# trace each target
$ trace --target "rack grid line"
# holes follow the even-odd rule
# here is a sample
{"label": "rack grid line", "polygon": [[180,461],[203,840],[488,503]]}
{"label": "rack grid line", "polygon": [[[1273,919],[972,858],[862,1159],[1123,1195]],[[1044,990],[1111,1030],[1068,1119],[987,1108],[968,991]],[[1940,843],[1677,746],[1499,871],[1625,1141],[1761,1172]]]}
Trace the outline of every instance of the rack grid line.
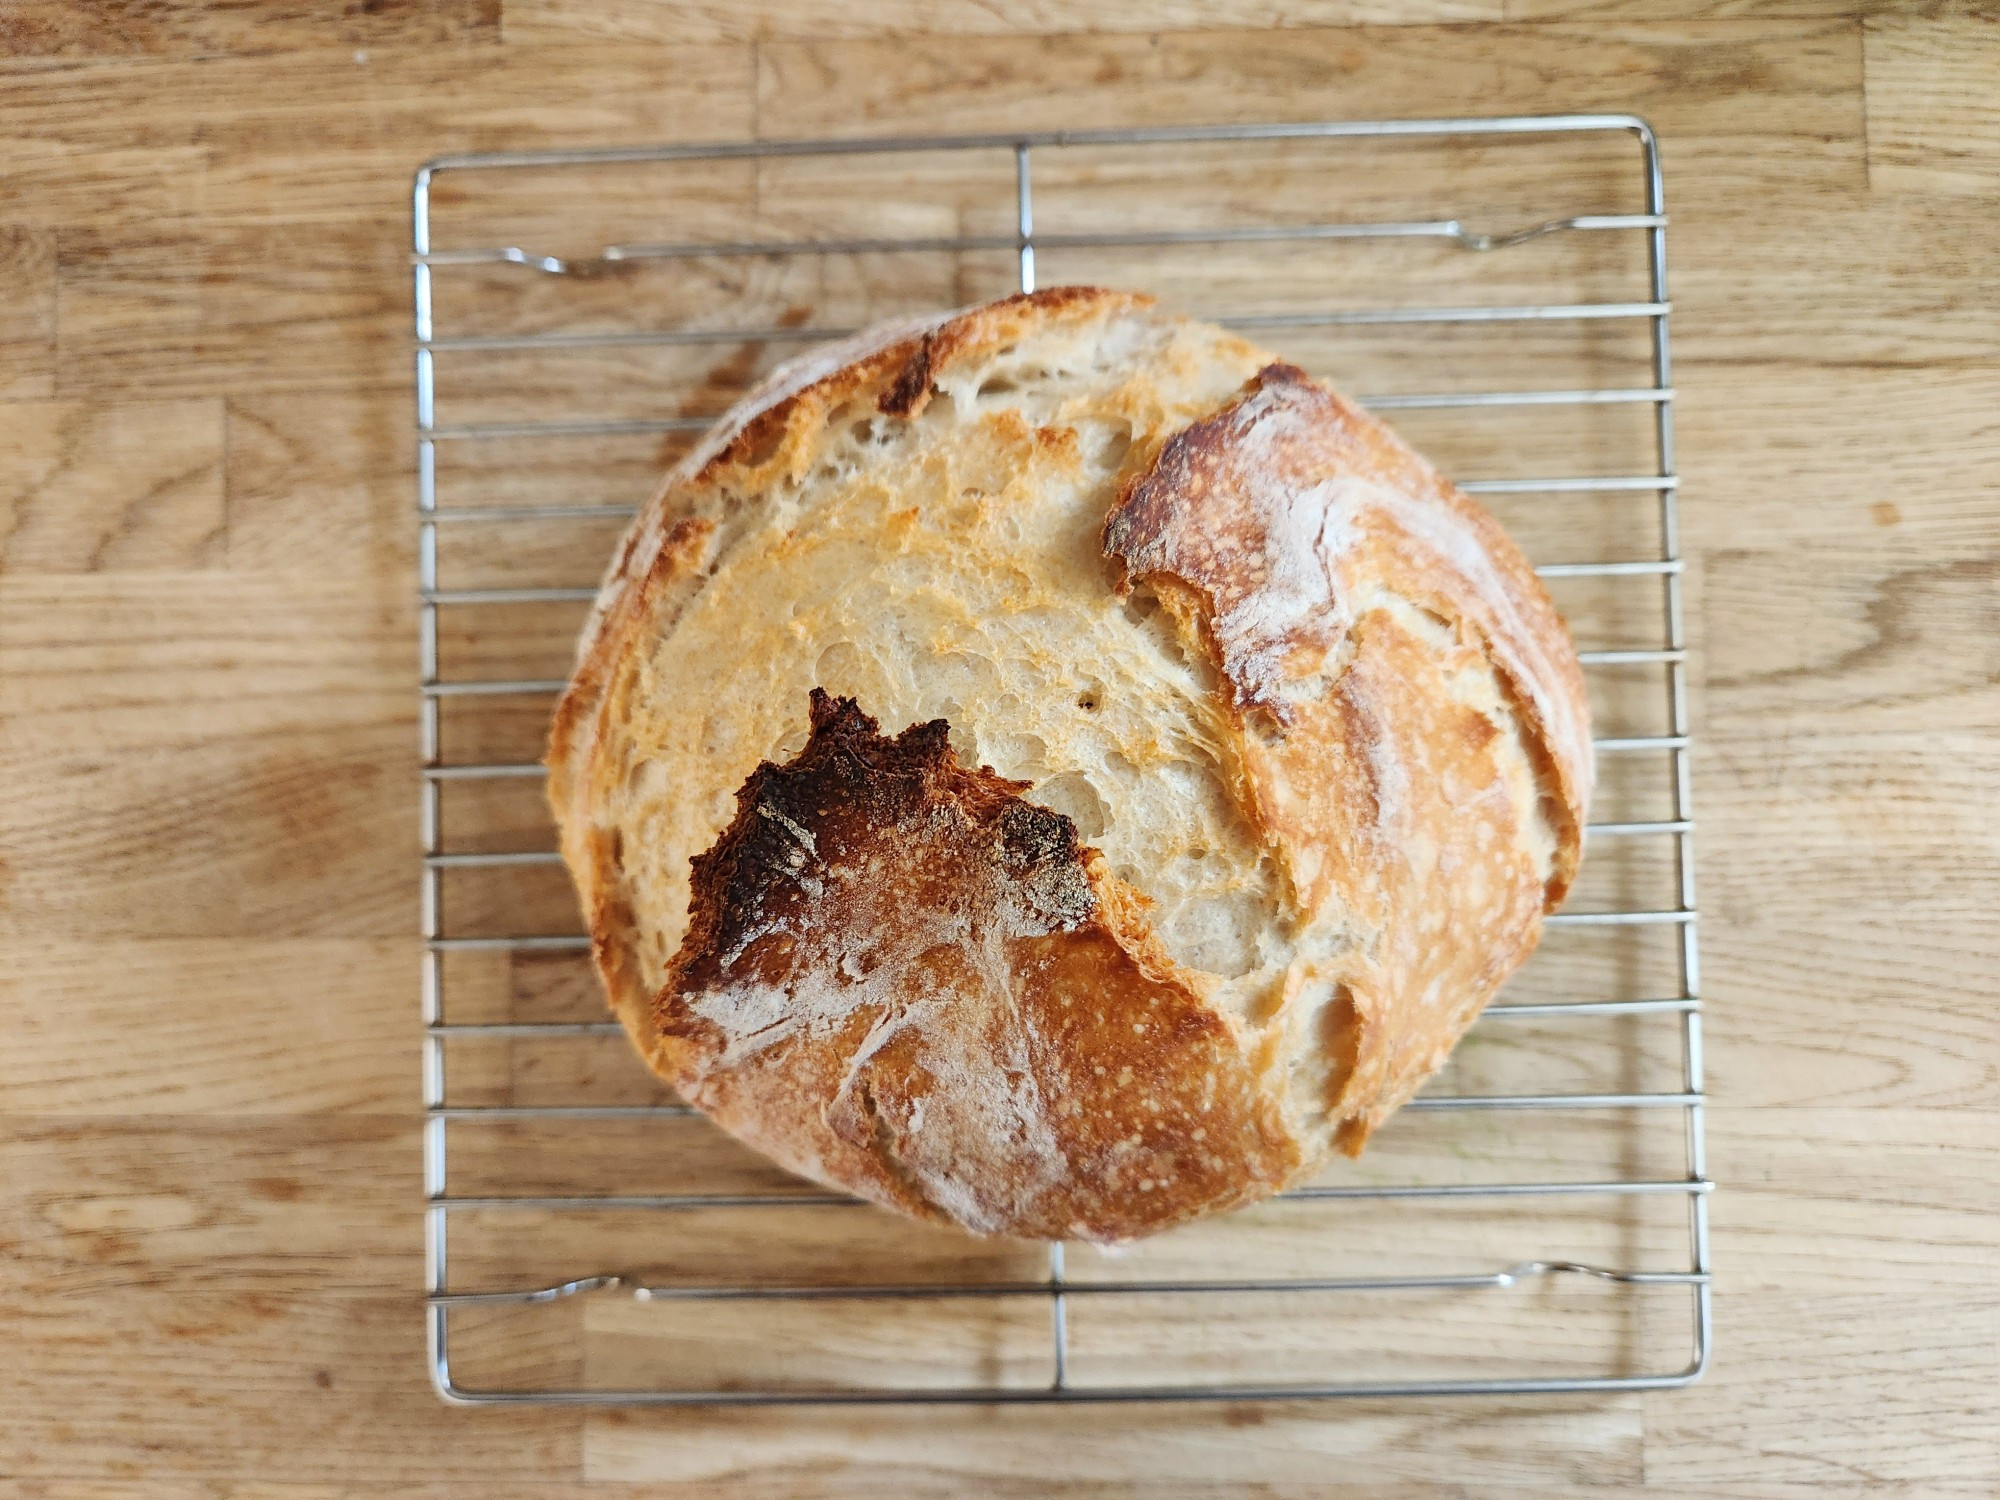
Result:
{"label": "rack grid line", "polygon": [[[1664,195],[1657,140],[1638,117],[1597,114],[1464,120],[1342,122],[487,153],[438,157],[418,171],[413,189],[413,273],[419,553],[422,988],[427,1327],[432,1382],[446,1399],[471,1403],[722,1405],[1299,1399],[1655,1390],[1685,1384],[1704,1373],[1712,1335],[1697,919],[1693,868],[1687,650],[1677,512]],[[458,373],[484,355],[806,344],[846,336],[853,328],[746,320],[743,325],[504,332],[441,330],[435,304],[438,277],[483,266],[559,288],[584,264],[522,243],[433,245],[433,192],[441,178],[534,183],[551,174],[693,162],[866,159],[919,153],[1012,157],[1008,231],[609,242],[589,259],[659,270],[698,262],[1002,252],[1012,257],[1016,289],[1035,288],[1037,251],[1301,247],[1432,241],[1476,257],[1566,235],[1644,237],[1643,283],[1624,295],[1239,311],[1215,319],[1239,330],[1636,325],[1649,341],[1647,381],[1387,393],[1361,399],[1382,411],[1496,413],[1634,407],[1649,413],[1651,470],[1461,479],[1467,493],[1561,506],[1567,497],[1625,496],[1658,527],[1651,554],[1540,564],[1545,580],[1601,580],[1659,591],[1658,644],[1599,644],[1579,653],[1588,675],[1651,668],[1664,680],[1663,731],[1602,734],[1598,754],[1664,762],[1664,812],[1602,819],[1585,828],[1593,848],[1665,847],[1674,899],[1548,917],[1551,932],[1599,933],[1659,929],[1671,935],[1676,992],[1494,1003],[1475,1030],[1596,1021],[1671,1025],[1678,1058],[1675,1086],[1423,1092],[1405,1108],[1411,1116],[1679,1115],[1681,1175],[1497,1175],[1469,1182],[1316,1182],[1278,1195],[1272,1212],[1299,1213],[1314,1205],[1679,1201],[1686,1210],[1686,1262],[1672,1267],[1600,1264],[1552,1255],[1432,1274],[1213,1277],[1081,1274],[1061,1243],[1047,1247],[1044,1272],[973,1281],[886,1276],[864,1284],[659,1279],[588,1266],[567,1279],[465,1288],[452,1275],[453,1220],[485,1215],[675,1214],[862,1207],[858,1199],[801,1186],[751,1191],[454,1191],[450,1174],[454,1128],[550,1129],[567,1123],[702,1122],[686,1105],[586,1098],[556,1103],[464,1102],[447,1094],[447,1049],[583,1046],[622,1035],[612,1020],[449,1018],[446,991],[453,956],[547,962],[588,951],[589,939],[524,915],[518,931],[458,931],[447,919],[446,880],[531,872],[561,863],[554,850],[447,848],[444,794],[532,781],[542,770],[532,759],[447,755],[447,710],[559,693],[560,678],[448,674],[440,644],[444,622],[475,610],[586,603],[595,590],[566,578],[443,587],[444,539],[531,524],[621,520],[634,512],[626,503],[440,504],[439,466],[484,443],[695,434],[711,419],[692,415],[440,422],[441,363]],[[1686,1294],[1688,1353],[1665,1367],[1382,1379],[1092,1379],[1090,1340],[1074,1305],[1152,1297],[1352,1298],[1427,1293],[1499,1298],[1531,1282]],[[1042,1377],[872,1387],[733,1383],[674,1387],[664,1364],[657,1384],[540,1379],[493,1383],[454,1372],[453,1311],[509,1311],[608,1296],[640,1303],[911,1304],[1048,1300],[1047,1367]],[[1061,232],[1037,225],[1036,163],[1082,150],[1270,144],[1462,143],[1591,138],[1636,144],[1641,212],[1514,216],[1513,223],[1473,226],[1456,216]]]}

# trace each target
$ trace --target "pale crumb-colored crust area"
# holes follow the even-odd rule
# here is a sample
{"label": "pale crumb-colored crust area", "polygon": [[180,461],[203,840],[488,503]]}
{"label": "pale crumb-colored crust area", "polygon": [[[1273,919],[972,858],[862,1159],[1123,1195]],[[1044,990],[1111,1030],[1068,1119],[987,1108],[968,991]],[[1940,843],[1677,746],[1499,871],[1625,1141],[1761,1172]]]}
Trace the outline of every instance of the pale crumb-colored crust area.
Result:
{"label": "pale crumb-colored crust area", "polygon": [[958,765],[943,721],[913,726],[891,740],[852,701],[814,692],[811,740],[791,763],[762,766],[738,793],[738,814],[715,847],[695,860],[692,925],[658,1002],[664,1055],[683,1096],[777,1160],[917,1216],[1018,1236],[1118,1241],[1272,1192],[1297,1167],[1300,1153],[1263,1096],[1235,1019],[1210,1007],[1139,940],[1128,947],[1117,928],[1134,906],[1064,817],[1025,800],[1026,785]]}
{"label": "pale crumb-colored crust area", "polygon": [[914,1215],[989,1233],[1121,1241],[1266,1195],[1352,1150],[1423,1082],[1533,943],[1573,874],[1591,768],[1579,670],[1546,594],[1497,526],[1370,417],[1244,341],[1119,292],[1061,288],[867,333],[776,371],[677,468],[614,556],[551,733],[549,793],[611,1005],[649,1065],[726,1128],[795,1172]]}

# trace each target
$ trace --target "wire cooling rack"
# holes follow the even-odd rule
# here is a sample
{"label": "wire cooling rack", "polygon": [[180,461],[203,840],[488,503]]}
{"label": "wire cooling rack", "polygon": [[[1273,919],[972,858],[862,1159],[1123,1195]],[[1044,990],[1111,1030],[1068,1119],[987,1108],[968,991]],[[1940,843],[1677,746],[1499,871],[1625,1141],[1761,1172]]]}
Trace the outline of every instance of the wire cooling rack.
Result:
{"label": "wire cooling rack", "polygon": [[[1613,1391],[1681,1386],[1703,1373],[1711,1329],[1684,624],[1676,514],[1664,203],[1657,141],[1633,116],[1577,115],[710,145],[450,156],[422,167],[413,188],[422,767],[423,1070],[429,1360],[437,1390],[456,1402],[675,1403],[1030,1402]],[[598,1005],[540,798],[539,735],[609,540],[665,462],[769,362],[876,317],[1033,288],[1042,277],[1136,286],[1300,356],[1394,418],[1520,535],[1573,622],[1592,689],[1602,787],[1582,886],[1526,970],[1364,1159],[1258,1209],[1152,1240],[1126,1256],[943,1237],[763,1169],[650,1082]],[[1370,390],[1380,372],[1406,372],[1403,389]]]}

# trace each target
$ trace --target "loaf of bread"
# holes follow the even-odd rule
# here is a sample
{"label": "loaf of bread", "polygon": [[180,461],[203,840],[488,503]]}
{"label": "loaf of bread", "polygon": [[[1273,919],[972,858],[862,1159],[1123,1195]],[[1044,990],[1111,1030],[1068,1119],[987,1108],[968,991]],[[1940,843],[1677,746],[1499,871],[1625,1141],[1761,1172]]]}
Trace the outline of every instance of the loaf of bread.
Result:
{"label": "loaf of bread", "polygon": [[611,1004],[649,1065],[724,1128],[792,1171],[916,1216],[982,1233],[1118,1242],[1267,1196],[1362,1144],[1419,1087],[1523,958],[1573,879],[1594,767],[1575,650],[1536,575],[1497,525],[1379,422],[1321,383],[1235,336],[1116,291],[1063,287],[875,330],[779,369],[678,465],[614,557],[551,732],[549,792]]}

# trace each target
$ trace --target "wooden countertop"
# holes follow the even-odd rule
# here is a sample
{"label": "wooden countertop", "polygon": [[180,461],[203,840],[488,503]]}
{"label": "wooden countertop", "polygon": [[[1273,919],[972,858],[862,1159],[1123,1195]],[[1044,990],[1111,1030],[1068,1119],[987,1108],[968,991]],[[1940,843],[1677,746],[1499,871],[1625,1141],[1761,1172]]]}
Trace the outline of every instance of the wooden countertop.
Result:
{"label": "wooden countertop", "polygon": [[[0,1495],[531,1495],[672,1480],[709,1494],[1993,1495],[2000,1483],[2000,547],[2000,21],[1967,8],[1500,0],[881,4],[532,0],[202,6],[14,0],[0,12],[0,1279]],[[1447,116],[1555,109],[1637,110],[1658,127],[1670,172],[1684,527],[1697,646],[1697,730],[1719,1352],[1696,1389],[1605,1398],[1169,1409],[631,1412],[449,1410],[430,1394],[422,1361],[414,909],[413,564],[405,203],[412,165],[444,149],[855,132],[1348,116]]]}

